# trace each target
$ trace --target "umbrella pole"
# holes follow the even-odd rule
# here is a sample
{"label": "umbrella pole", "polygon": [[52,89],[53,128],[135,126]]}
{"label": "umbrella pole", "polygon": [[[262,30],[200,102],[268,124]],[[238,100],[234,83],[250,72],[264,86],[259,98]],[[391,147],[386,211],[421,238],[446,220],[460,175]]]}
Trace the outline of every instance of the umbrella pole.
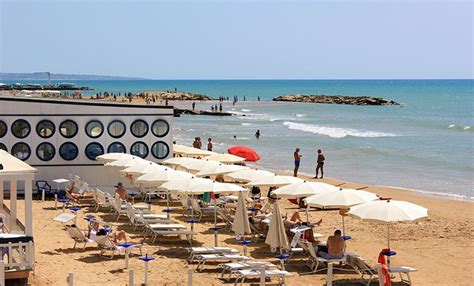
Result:
{"label": "umbrella pole", "polygon": [[344,215],[342,215],[342,222],[343,232],[343,236],[345,236],[345,224]]}
{"label": "umbrella pole", "polygon": [[[390,225],[391,224],[387,223],[387,243],[389,251],[390,251]],[[387,258],[387,268],[390,269],[390,257],[392,256],[388,255]]]}
{"label": "umbrella pole", "polygon": [[169,205],[170,197],[170,193],[171,192],[167,191],[167,217],[169,221],[170,217],[170,209]]}
{"label": "umbrella pole", "polygon": [[[193,234],[191,234],[191,242],[193,239],[194,231],[194,209],[192,204],[193,204],[194,197],[194,193],[191,197],[191,231]],[[189,197],[188,194],[187,197]]]}
{"label": "umbrella pole", "polygon": [[214,195],[214,231],[215,247],[219,246],[218,245],[218,241],[217,224],[217,204],[215,194]]}
{"label": "umbrella pole", "polygon": [[306,208],[305,213],[306,211],[306,221],[309,225],[309,205],[307,205]]}

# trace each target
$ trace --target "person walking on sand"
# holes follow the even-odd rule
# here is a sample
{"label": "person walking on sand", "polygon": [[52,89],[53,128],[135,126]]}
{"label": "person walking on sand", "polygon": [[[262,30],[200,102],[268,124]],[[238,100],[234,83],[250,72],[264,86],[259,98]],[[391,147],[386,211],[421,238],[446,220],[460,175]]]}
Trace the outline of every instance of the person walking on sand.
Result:
{"label": "person walking on sand", "polygon": [[300,150],[300,148],[296,148],[295,152],[294,153],[294,177],[297,177],[298,170],[300,165],[300,161],[302,156],[303,155],[299,154]]}
{"label": "person walking on sand", "polygon": [[318,172],[320,169],[321,173],[321,177],[319,178],[323,179],[323,175],[324,171],[323,172],[325,157],[323,154],[321,149],[318,149],[317,152],[317,159],[316,176],[314,178],[318,179]]}
{"label": "person walking on sand", "polygon": [[257,130],[254,136],[255,136],[257,140],[259,139],[261,135],[260,130]]}
{"label": "person walking on sand", "polygon": [[207,150],[210,151],[212,151],[213,147],[212,140],[212,138],[208,138]]}
{"label": "person walking on sand", "polygon": [[219,112],[221,112],[222,114],[223,108],[222,103],[220,103],[219,108]]}

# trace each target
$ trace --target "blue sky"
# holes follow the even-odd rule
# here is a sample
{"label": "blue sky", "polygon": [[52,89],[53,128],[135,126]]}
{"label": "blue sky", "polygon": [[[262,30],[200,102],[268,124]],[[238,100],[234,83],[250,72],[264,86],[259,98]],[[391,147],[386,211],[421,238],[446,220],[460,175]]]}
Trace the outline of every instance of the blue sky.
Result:
{"label": "blue sky", "polygon": [[59,73],[70,73],[135,76],[157,79],[322,79],[433,78],[473,78],[473,4],[469,1],[297,1],[104,1],[44,1],[0,0],[1,20],[0,72],[15,72],[49,71]]}

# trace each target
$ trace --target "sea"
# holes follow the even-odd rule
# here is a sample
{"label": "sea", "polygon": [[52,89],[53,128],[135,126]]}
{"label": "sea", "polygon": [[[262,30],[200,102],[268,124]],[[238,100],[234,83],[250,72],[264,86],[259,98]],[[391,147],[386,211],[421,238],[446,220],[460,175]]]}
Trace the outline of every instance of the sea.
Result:
{"label": "sea", "polygon": [[[174,138],[177,143],[191,146],[194,137],[200,137],[205,143],[209,137],[214,143],[214,151],[225,152],[230,147],[237,145],[249,146],[260,154],[261,160],[256,163],[257,167],[274,171],[289,171],[293,169],[293,153],[296,147],[301,149],[302,158],[300,172],[314,176],[317,149],[322,149],[326,158],[325,176],[356,182],[379,185],[402,187],[426,194],[454,199],[474,200],[473,179],[474,170],[473,157],[473,124],[474,80],[117,80],[77,81],[67,80],[71,83],[94,88],[89,94],[106,91],[116,93],[149,91],[154,90],[176,90],[205,94],[215,98],[222,96],[231,99],[223,103],[223,111],[235,114],[228,117],[201,116],[183,115],[174,121]],[[399,102],[401,106],[361,106],[276,102],[272,101],[273,97],[288,94],[307,94],[381,97]],[[211,102],[196,102],[196,109],[211,110]],[[262,137],[258,140],[253,135],[259,129]],[[191,103],[180,104],[180,107],[191,108]],[[231,100],[238,97],[238,101],[234,106]]]}

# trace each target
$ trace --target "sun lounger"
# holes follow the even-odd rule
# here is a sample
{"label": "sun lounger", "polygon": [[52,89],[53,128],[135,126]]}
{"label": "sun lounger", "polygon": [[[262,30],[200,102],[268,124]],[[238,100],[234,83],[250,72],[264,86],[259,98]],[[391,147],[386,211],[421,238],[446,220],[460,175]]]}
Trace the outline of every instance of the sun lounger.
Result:
{"label": "sun lounger", "polygon": [[[326,270],[328,264],[333,263],[337,263],[341,264],[345,262],[346,260],[346,256],[344,255],[343,257],[339,258],[331,259],[327,259],[320,257],[317,256],[315,250],[313,246],[310,242],[304,241],[299,242],[299,244],[303,249],[303,250],[309,254],[309,257],[306,263],[306,266],[311,269],[311,273],[316,273],[320,271]],[[326,267],[319,269],[318,269],[320,264],[322,264],[326,265]],[[348,269],[336,268],[342,270],[346,270]]]}
{"label": "sun lounger", "polygon": [[234,285],[237,285],[240,279],[240,285],[243,285],[245,279],[254,279],[259,278],[263,275],[266,278],[270,278],[274,277],[278,278],[278,285],[284,285],[285,283],[285,278],[292,275],[289,272],[281,270],[273,269],[266,270],[256,269],[248,269],[244,270],[239,270],[235,273],[237,277]]}
{"label": "sun lounger", "polygon": [[227,278],[224,279],[228,280],[231,279],[233,274],[240,270],[253,269],[277,269],[276,265],[269,262],[263,261],[252,261],[248,260],[250,261],[237,262],[233,262],[220,264],[219,265],[223,270],[220,278],[224,278],[225,273],[228,272],[229,274]]}
{"label": "sun lounger", "polygon": [[[120,253],[125,253],[126,249],[126,247],[115,245],[112,241],[110,237],[106,236],[100,236],[96,237],[96,242],[98,245],[100,249],[100,255],[103,256],[108,251],[112,251],[110,258],[111,259],[113,259],[113,257],[116,251]],[[142,245],[140,244],[134,244],[128,248],[132,250],[136,248],[138,248],[140,252],[140,256],[142,253]]]}
{"label": "sun lounger", "polygon": [[179,224],[171,223],[167,224],[159,223],[152,224],[146,223],[146,230],[150,232],[152,234],[151,237],[153,243],[154,243],[159,235],[175,235],[179,236],[184,235],[188,241],[189,242],[191,243],[191,239],[194,234],[192,231],[186,231],[186,226]]}
{"label": "sun lounger", "polygon": [[203,255],[198,255],[197,254],[196,259],[198,262],[197,268],[196,270],[201,272],[206,262],[212,262],[233,261],[231,262],[240,261],[244,261],[249,259],[249,257],[235,254],[201,254]]}
{"label": "sun lounger", "polygon": [[188,248],[188,253],[189,251],[190,255],[187,262],[191,263],[193,262],[196,255],[207,254],[233,254],[238,253],[240,252],[236,249],[228,247],[190,247],[192,248]]}
{"label": "sun lounger", "polygon": [[[201,207],[196,199],[191,199],[191,206],[193,210],[194,214],[199,216],[198,221],[200,222],[203,216],[205,215],[209,217],[213,217],[214,215],[214,206],[208,207],[204,207],[206,208]],[[216,212],[221,209],[218,206]]]}
{"label": "sun lounger", "polygon": [[127,203],[126,206],[127,212],[127,216],[134,227],[135,230],[137,226],[145,226],[147,222],[148,223],[150,224],[157,223],[172,223],[173,221],[168,219],[166,214],[157,214],[151,213],[151,211],[147,209],[144,210],[136,209],[129,203]]}
{"label": "sun lounger", "polygon": [[[346,264],[354,268],[356,272],[357,272],[361,275],[360,282],[368,286],[369,286],[373,278],[378,275],[377,269],[369,265],[363,258],[356,254],[351,253],[347,255]],[[392,274],[398,273],[402,282],[411,286],[411,282],[410,273],[418,271],[414,268],[403,266],[391,266],[389,270]],[[368,280],[365,282],[366,275]],[[405,274],[406,278],[402,276]]]}
{"label": "sun lounger", "polygon": [[70,237],[74,240],[74,244],[73,249],[75,249],[77,244],[80,243],[84,243],[83,249],[86,247],[87,243],[92,242],[94,242],[94,240],[92,240],[86,237],[86,236],[82,230],[76,227],[68,227],[68,230],[67,230]]}

